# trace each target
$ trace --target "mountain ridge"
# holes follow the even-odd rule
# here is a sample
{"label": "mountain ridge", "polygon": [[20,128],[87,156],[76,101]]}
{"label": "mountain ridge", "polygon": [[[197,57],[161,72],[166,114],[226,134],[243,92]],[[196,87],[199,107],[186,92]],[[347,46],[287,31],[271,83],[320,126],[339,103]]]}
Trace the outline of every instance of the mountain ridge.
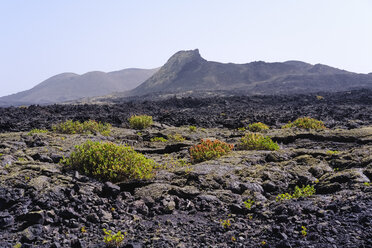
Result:
{"label": "mountain ridge", "polygon": [[198,49],[193,50],[181,51],[174,54],[155,74],[140,85],[129,92],[127,95],[143,95],[158,92],[176,92],[194,90],[242,90],[249,94],[289,94],[314,92],[321,91],[325,92],[332,91],[342,91],[357,88],[372,88],[372,78],[370,74],[359,74],[321,64],[317,64],[313,65],[305,62],[292,60],[284,62],[273,62],[269,63],[261,61],[256,61],[244,64],[224,63],[208,61],[201,57]]}
{"label": "mountain ridge", "polygon": [[92,71],[80,75],[75,73],[67,72],[55,75],[47,79],[28,90],[6,96],[0,97],[0,106],[42,104],[51,104],[74,100],[87,97],[94,97],[129,90],[134,88],[147,79],[159,69],[149,69],[129,68],[111,72]]}

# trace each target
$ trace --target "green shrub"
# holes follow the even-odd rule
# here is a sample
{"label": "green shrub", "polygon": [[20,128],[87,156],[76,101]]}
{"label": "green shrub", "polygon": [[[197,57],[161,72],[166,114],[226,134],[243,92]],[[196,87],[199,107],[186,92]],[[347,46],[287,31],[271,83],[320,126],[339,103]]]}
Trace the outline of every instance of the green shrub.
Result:
{"label": "green shrub", "polygon": [[250,131],[254,132],[258,132],[269,129],[269,127],[263,123],[259,122],[250,124],[249,125],[248,127]]}
{"label": "green shrub", "polygon": [[336,151],[329,150],[325,152],[328,154],[326,155],[332,155],[330,156],[335,155],[337,155],[341,152],[334,150]]}
{"label": "green shrub", "polygon": [[189,131],[194,132],[195,132],[197,128],[195,127],[197,126],[189,126]]}
{"label": "green shrub", "polygon": [[304,117],[296,119],[294,122],[290,122],[282,127],[283,129],[286,128],[291,128],[295,127],[305,129],[313,129],[317,130],[321,129],[325,129],[325,126],[323,122],[309,117]]}
{"label": "green shrub", "polygon": [[247,209],[251,209],[254,204],[255,204],[254,200],[250,199],[247,200],[243,202],[245,206]]}
{"label": "green shrub", "polygon": [[101,180],[108,180],[112,182],[116,182],[128,179],[147,179],[153,177],[153,168],[156,163],[152,160],[147,158],[143,155],[134,151],[131,147],[123,145],[119,145],[109,142],[98,142],[88,141],[81,145],[75,146],[75,151],[70,156],[70,157],[64,160],[64,164],[68,165],[77,170],[88,175],[95,177]]}
{"label": "green shrub", "polygon": [[171,141],[176,141],[181,142],[185,140],[185,139],[181,134],[175,133],[176,134],[171,134],[167,135],[168,139]]}
{"label": "green shrub", "polygon": [[110,230],[103,229],[104,235],[105,233],[104,240],[104,241],[107,247],[117,248],[121,246],[125,237],[125,236],[123,235],[127,233],[122,234],[121,231],[114,233]]}
{"label": "green shrub", "polygon": [[227,229],[231,227],[231,220],[230,219],[226,219],[224,220],[220,219],[221,226],[225,229]]}
{"label": "green shrub", "polygon": [[201,143],[197,145],[192,146],[190,149],[190,154],[192,162],[200,162],[213,159],[227,154],[232,150],[234,146],[233,144],[229,144],[216,139],[216,140],[212,141],[208,139],[204,140],[201,140]]}
{"label": "green shrub", "polygon": [[153,142],[167,142],[168,140],[162,137],[153,137],[155,138],[151,138],[150,141]]}
{"label": "green shrub", "polygon": [[262,134],[258,133],[247,133],[246,135],[241,138],[238,144],[238,149],[245,150],[277,150],[279,149],[279,145],[275,142],[272,141],[270,137],[264,136]]}
{"label": "green shrub", "polygon": [[302,233],[303,237],[306,237],[308,233],[307,232],[307,228],[305,226],[301,226],[301,235]]}
{"label": "green shrub", "polygon": [[151,126],[153,123],[152,116],[144,115],[134,115],[130,117],[129,120],[130,127],[134,129],[144,129]]}
{"label": "green shrub", "polygon": [[32,129],[31,131],[26,134],[29,136],[30,136],[37,133],[47,133],[50,131],[43,129]]}
{"label": "green shrub", "polygon": [[67,120],[67,121],[57,124],[52,126],[53,131],[58,133],[69,134],[95,134],[100,133],[105,136],[107,136],[110,134],[112,126],[110,124],[106,123],[97,122],[93,120],[89,120],[82,123],[78,121]]}
{"label": "green shrub", "polygon": [[296,186],[293,194],[292,195],[288,193],[280,194],[276,197],[276,201],[278,201],[294,199],[302,197],[308,197],[316,193],[314,186],[306,185],[301,188],[297,186]]}

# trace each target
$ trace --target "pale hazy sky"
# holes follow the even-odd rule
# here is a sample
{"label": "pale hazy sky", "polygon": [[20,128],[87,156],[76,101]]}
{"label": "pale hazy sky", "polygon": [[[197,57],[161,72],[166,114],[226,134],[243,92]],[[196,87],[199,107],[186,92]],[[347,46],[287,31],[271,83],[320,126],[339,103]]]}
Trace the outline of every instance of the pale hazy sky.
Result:
{"label": "pale hazy sky", "polygon": [[223,62],[245,63],[260,60],[271,62],[291,60],[299,60],[311,63],[321,63],[356,72],[372,72],[372,0],[224,0],[158,0],[154,1],[130,0],[0,0],[0,96],[18,92],[32,87],[51,76],[64,72],[73,72],[81,74],[92,70],[111,71],[132,67],[143,68],[153,68],[163,65],[169,57],[177,51],[199,48],[202,56],[208,60]]}

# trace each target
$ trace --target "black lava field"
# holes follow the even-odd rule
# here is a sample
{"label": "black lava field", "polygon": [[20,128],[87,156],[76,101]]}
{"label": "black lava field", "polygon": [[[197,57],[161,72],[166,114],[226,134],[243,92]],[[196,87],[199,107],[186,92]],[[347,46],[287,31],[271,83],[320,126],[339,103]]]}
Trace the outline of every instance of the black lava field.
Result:
{"label": "black lava field", "polygon": [[289,96],[242,96],[203,98],[186,98],[180,99],[174,98],[158,101],[132,102],[110,105],[57,105],[20,107],[0,108],[0,132],[19,131],[26,131],[35,128],[50,128],[52,124],[69,119],[84,121],[90,119],[103,122],[108,122],[115,126],[127,125],[129,117],[133,114],[147,114],[153,116],[155,121],[173,126],[192,125],[203,127],[219,127],[236,128],[244,126],[244,124],[259,121],[267,124],[276,127],[302,116],[309,116],[323,121],[330,128],[337,126],[351,128],[364,124],[372,124],[372,90],[360,90],[351,92],[318,94],[324,98],[318,101],[317,94]]}

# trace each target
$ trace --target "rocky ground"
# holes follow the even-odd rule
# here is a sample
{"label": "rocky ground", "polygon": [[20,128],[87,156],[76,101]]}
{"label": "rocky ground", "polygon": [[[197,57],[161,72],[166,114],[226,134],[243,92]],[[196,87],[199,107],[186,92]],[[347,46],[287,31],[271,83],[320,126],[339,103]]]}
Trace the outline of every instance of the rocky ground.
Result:
{"label": "rocky ground", "polygon": [[[184,107],[186,100],[178,100],[185,110],[174,116],[177,106],[169,107],[171,116],[166,119],[166,113],[153,116],[158,122],[153,127],[139,132],[118,124],[109,137],[97,135],[70,135],[51,133],[28,135],[20,130],[34,125],[39,112],[39,123],[49,125],[54,119],[48,119],[50,109],[63,107],[30,107],[28,116],[33,116],[34,120],[25,118],[21,124],[21,116],[11,115],[9,109],[2,109],[1,123],[3,131],[7,131],[5,123],[17,132],[0,132],[0,247],[105,247],[102,228],[126,232],[122,247],[372,247],[372,147],[371,102],[366,98],[339,99],[340,107],[333,108],[308,96],[311,105],[290,107],[296,97],[281,106],[270,105],[268,109],[283,108],[283,112],[269,112],[261,101],[254,103],[261,106],[256,116],[249,108],[247,116],[254,116],[249,120],[260,120],[274,126],[265,133],[280,144],[280,151],[235,151],[221,158],[191,165],[188,149],[202,138],[216,138],[236,145],[243,132],[233,127],[242,125],[239,118],[230,118],[233,125],[228,127],[217,121],[240,115],[238,101],[231,101],[238,111],[220,112],[217,118],[213,111],[194,117],[196,123],[202,123],[194,132],[179,123],[190,124],[185,118],[199,101],[199,111],[208,110],[209,102],[189,99],[190,107]],[[159,163],[154,179],[144,181],[129,181],[116,184],[98,181],[67,169],[59,163],[62,158],[69,155],[74,146],[88,140],[107,140],[120,144],[127,144]],[[307,108],[312,115],[335,112],[324,119],[329,129],[320,131],[278,128],[280,123],[300,116]],[[309,197],[280,201],[275,201],[279,193],[293,192],[294,186],[313,185],[317,193]],[[150,142],[153,137],[165,137],[179,133],[186,140],[170,140],[166,142]],[[63,106],[67,110],[84,108],[92,110],[110,108],[103,106]],[[61,111],[59,118],[76,117],[78,112]],[[250,210],[243,202],[249,199],[254,201]],[[156,104],[148,106],[148,112],[157,112]],[[271,121],[271,114],[284,121]],[[230,221],[231,225],[222,225],[220,221]],[[329,100],[336,106],[336,97]],[[217,123],[218,127],[207,127]],[[306,234],[300,232],[306,227]],[[325,112],[315,111],[326,108]],[[18,111],[27,110],[11,108]]]}
{"label": "rocky ground", "polygon": [[[235,96],[194,98],[190,97],[180,99],[172,98],[156,101],[143,101],[138,99],[133,102],[123,102],[119,99],[110,100],[106,99],[101,105],[61,105],[18,107],[0,108],[0,132],[28,131],[34,128],[50,128],[52,124],[69,119],[84,121],[91,119],[104,122],[108,122],[117,127],[127,126],[128,118],[133,114],[147,114],[153,116],[154,120],[164,124],[176,126],[187,125],[193,125],[211,128],[215,127],[236,128],[255,122],[260,121],[277,128],[283,124],[302,116],[309,116],[324,121],[328,128],[355,128],[363,125],[372,124],[372,90],[361,90],[352,92],[330,93],[322,93],[305,95],[283,96]],[[321,96],[320,101],[316,96]]]}

